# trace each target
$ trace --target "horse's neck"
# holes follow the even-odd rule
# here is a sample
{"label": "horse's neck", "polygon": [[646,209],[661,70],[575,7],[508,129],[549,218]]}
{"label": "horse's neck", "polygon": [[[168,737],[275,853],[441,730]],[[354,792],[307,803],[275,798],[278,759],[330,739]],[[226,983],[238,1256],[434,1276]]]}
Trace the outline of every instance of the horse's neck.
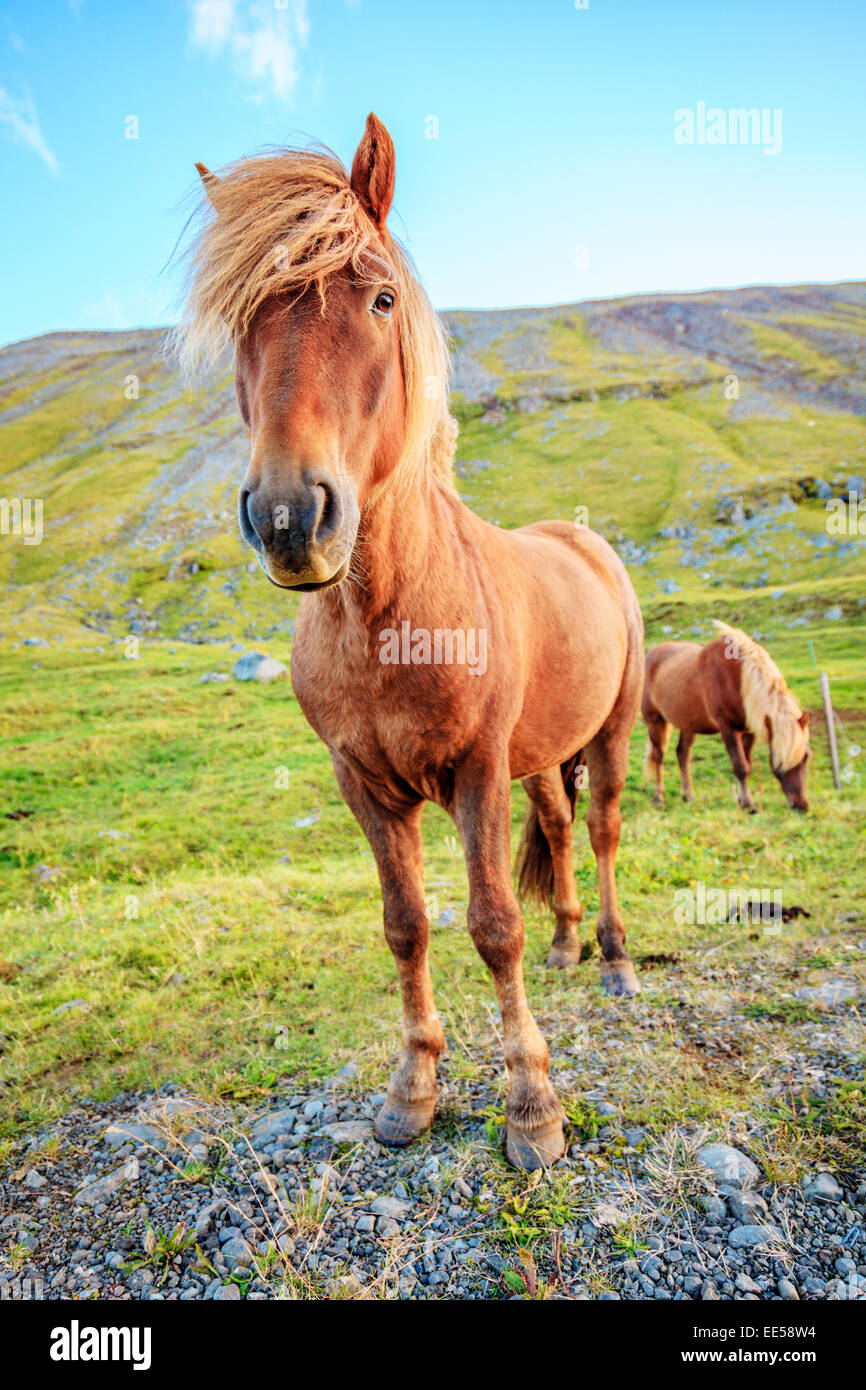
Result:
{"label": "horse's neck", "polygon": [[461,503],[434,484],[427,487],[411,487],[404,491],[382,494],[363,517],[350,579],[339,591],[346,613],[366,625],[376,625],[383,614],[405,607],[415,612],[427,599],[444,597],[453,576],[453,559],[446,538],[453,530],[455,514],[466,510]]}

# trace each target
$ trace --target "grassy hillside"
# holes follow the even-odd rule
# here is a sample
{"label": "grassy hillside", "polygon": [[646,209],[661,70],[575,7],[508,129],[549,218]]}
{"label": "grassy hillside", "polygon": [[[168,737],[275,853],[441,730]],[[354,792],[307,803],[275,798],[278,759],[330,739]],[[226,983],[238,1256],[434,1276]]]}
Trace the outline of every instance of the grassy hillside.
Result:
{"label": "grassy hillside", "polygon": [[[326,754],[307,728],[287,685],[200,684],[203,674],[231,669],[231,643],[259,643],[286,660],[296,603],[266,584],[236,537],[235,494],[246,461],[229,378],[193,398],[159,358],[159,333],[54,334],[0,351],[0,494],[44,499],[45,535],[40,546],[0,537],[4,600],[0,634],[0,786],[0,1103],[7,1135],[79,1097],[186,1076],[213,1093],[256,1099],[288,1073],[319,1076],[352,1057],[371,1086],[381,1084],[399,1040],[396,976],[382,938],[373,859],[336,791]],[[642,1067],[647,1093],[628,1102],[640,1122],[664,1127],[673,1113],[723,1130],[732,1115],[776,1101],[748,1059],[804,1048],[818,1017],[794,990],[840,972],[863,983],[863,919],[856,873],[864,846],[866,707],[866,536],[829,536],[817,479],[837,495],[866,470],[866,287],[846,285],[656,297],[549,309],[452,314],[460,489],[475,510],[507,527],[588,508],[588,522],[614,542],[630,566],[650,636],[707,634],[714,615],[744,626],[767,643],[806,708],[820,711],[810,640],[842,715],[843,792],[832,790],[820,717],[809,819],[791,817],[763,761],[760,817],[737,814],[722,749],[705,740],[696,752],[697,807],[670,804],[655,813],[640,775],[643,734],[634,733],[619,884],[654,1041],[651,1076],[640,1029],[611,1067],[621,1083]],[[449,821],[432,807],[426,817],[435,983],[450,1042],[452,1076],[471,1066],[466,1041],[488,1029],[492,990],[465,934],[466,878]],[[738,927],[683,929],[673,923],[674,889],[701,879],[720,886],[784,886],[785,900],[808,908],[772,942]],[[550,922],[530,912],[527,963],[531,1000],[543,1017],[569,1010],[603,1036],[616,1006],[599,994],[595,959],[567,980],[543,970]],[[681,1006],[740,1039],[736,1050],[714,1053],[711,1066],[676,1049]],[[593,862],[582,832],[575,853],[589,944],[597,901]],[[131,632],[140,638],[137,657],[123,643]],[[515,833],[524,811],[515,795]]]}

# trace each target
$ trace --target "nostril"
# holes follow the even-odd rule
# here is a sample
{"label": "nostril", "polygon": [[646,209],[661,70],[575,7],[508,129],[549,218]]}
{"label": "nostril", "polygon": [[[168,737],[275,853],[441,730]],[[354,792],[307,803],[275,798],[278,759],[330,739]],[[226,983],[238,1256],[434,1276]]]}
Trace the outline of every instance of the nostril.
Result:
{"label": "nostril", "polygon": [[250,514],[249,501],[251,495],[249,490],[241,489],[239,493],[238,504],[239,523],[242,534],[247,543],[256,548],[260,547],[261,541]]}
{"label": "nostril", "polygon": [[317,485],[324,495],[324,499],[317,526],[315,529],[317,538],[321,540],[329,538],[337,529],[339,522],[339,509],[334,490],[325,482],[319,482]]}

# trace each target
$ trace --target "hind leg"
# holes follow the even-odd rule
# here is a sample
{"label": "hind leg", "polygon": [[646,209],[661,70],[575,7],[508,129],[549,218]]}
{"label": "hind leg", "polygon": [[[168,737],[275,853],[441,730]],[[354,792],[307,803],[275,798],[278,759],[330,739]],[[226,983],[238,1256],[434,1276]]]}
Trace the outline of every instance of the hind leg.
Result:
{"label": "hind leg", "polygon": [[579,964],[580,946],[578,927],[582,917],[582,907],[577,896],[571,855],[573,810],[571,801],[565,789],[559,765],[523,780],[523,785],[537,811],[539,823],[550,848],[554,877],[554,905],[556,925],[547,962],[548,966],[562,968]]}
{"label": "hind leg", "polygon": [[625,929],[618,907],[614,864],[621,828],[620,796],[625,783],[628,765],[630,733],[640,706],[643,681],[642,653],[638,647],[627,666],[617,701],[608,719],[585,750],[589,773],[590,803],[587,820],[592,848],[597,862],[600,906],[597,934],[602,956],[601,983],[608,994],[630,997],[638,993],[640,988],[634,967],[625,946]]}
{"label": "hind leg", "polygon": [[510,881],[510,777],[507,751],[504,747],[463,763],[456,776],[452,812],[464,846],[469,882],[468,928],[476,947],[492,975],[500,1008],[505,1060],[511,1082],[506,1102],[507,1137],[506,1154],[510,1162],[519,1168],[534,1169],[555,1163],[565,1152],[561,1107],[548,1080],[548,1049],[526,1001],[522,969],[524,924]]}
{"label": "hind leg", "polygon": [[643,717],[647,727],[649,743],[646,761],[646,771],[653,777],[655,782],[653,804],[659,806],[663,804],[664,795],[663,782],[663,768],[664,756],[670,733],[670,726],[661,714],[652,708],[643,709]]}
{"label": "hind leg", "polygon": [[689,802],[693,800],[695,795],[691,777],[691,755],[695,734],[690,731],[682,731],[677,746],[676,754],[680,773],[682,797],[684,801]]}

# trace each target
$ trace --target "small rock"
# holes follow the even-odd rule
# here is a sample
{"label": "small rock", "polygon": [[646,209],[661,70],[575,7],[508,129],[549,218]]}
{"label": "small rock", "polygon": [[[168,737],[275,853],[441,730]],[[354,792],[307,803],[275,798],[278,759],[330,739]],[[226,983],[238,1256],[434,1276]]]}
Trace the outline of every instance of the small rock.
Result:
{"label": "small rock", "polygon": [[757,1294],[761,1295],[762,1291],[760,1285],[748,1275],[744,1273],[739,1273],[736,1277],[735,1282],[736,1286],[741,1292]]}
{"label": "small rock", "polygon": [[128,1121],[122,1121],[110,1125],[104,1135],[104,1142],[112,1149],[121,1147],[124,1143],[133,1142],[164,1149],[168,1146],[165,1138],[160,1131],[153,1127],[140,1123]]}
{"label": "small rock", "polygon": [[124,1166],[101,1178],[83,1185],[75,1194],[74,1201],[93,1206],[105,1202],[127,1184],[140,1181],[140,1173],[138,1159],[132,1158]]}
{"label": "small rock", "polygon": [[818,1200],[830,1202],[839,1202],[844,1194],[842,1189],[831,1173],[820,1173],[805,1186],[804,1191],[809,1202]]}
{"label": "small rock", "polygon": [[370,1205],[370,1210],[378,1216],[397,1221],[405,1220],[411,1209],[409,1203],[389,1195],[380,1195],[375,1198]]}
{"label": "small rock", "polygon": [[297,1110],[283,1109],[265,1116],[254,1124],[249,1132],[250,1142],[257,1148],[291,1134],[297,1118]]}
{"label": "small rock", "polygon": [[595,1225],[599,1227],[615,1227],[627,1224],[629,1219],[626,1215],[611,1202],[599,1202],[595,1208],[592,1218]]}
{"label": "small rock", "polygon": [[240,1301],[241,1295],[238,1285],[234,1283],[228,1283],[220,1286],[213,1295],[214,1299],[222,1301]]}
{"label": "small rock", "polygon": [[777,1290],[781,1298],[786,1301],[799,1301],[799,1295],[796,1288],[792,1282],[783,1277],[778,1280],[777,1286]]}
{"label": "small rock", "polygon": [[340,1144],[347,1143],[351,1144],[365,1142],[373,1137],[373,1128],[371,1122],[356,1120],[337,1122],[324,1126],[323,1132],[333,1143]]}
{"label": "small rock", "polygon": [[729,1213],[741,1224],[757,1224],[767,1213],[767,1207],[762,1197],[753,1191],[740,1191],[736,1189],[728,1189],[725,1194]]}
{"label": "small rock", "polygon": [[230,1263],[248,1266],[253,1259],[254,1251],[243,1236],[235,1234],[222,1244],[221,1251],[225,1259]]}
{"label": "small rock", "polygon": [[783,1238],[780,1230],[773,1225],[743,1224],[734,1227],[728,1235],[728,1243],[734,1248],[749,1248],[783,1242]]}
{"label": "small rock", "polygon": [[30,1188],[37,1189],[46,1185],[48,1180],[34,1169],[30,1169],[27,1173],[23,1180],[24,1184]]}
{"label": "small rock", "polygon": [[288,674],[287,669],[283,664],[259,651],[250,651],[243,654],[234,665],[231,673],[235,680],[246,681],[269,682],[282,677]]}
{"label": "small rock", "polygon": [[816,1004],[820,1007],[831,1008],[858,998],[858,991],[856,986],[847,981],[840,979],[832,979],[819,986],[805,986],[798,988],[795,992],[795,997],[802,1002],[810,1002]]}
{"label": "small rock", "polygon": [[711,1143],[698,1150],[696,1156],[699,1163],[713,1174],[717,1180],[726,1184],[732,1188],[745,1189],[753,1186],[760,1176],[758,1168],[746,1155],[729,1145],[721,1143]]}

